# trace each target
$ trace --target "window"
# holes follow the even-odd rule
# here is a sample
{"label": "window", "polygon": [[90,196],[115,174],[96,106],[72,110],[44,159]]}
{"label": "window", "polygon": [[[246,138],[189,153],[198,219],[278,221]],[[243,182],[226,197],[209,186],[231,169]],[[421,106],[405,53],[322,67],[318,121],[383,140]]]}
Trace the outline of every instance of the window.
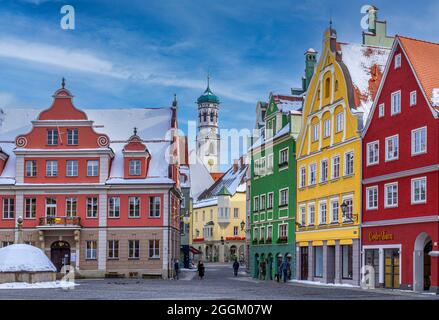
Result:
{"label": "window", "polygon": [[343,112],[342,114],[341,112],[336,115],[336,132],[339,133],[343,131],[343,125],[344,127],[343,119],[344,121],[343,116]]}
{"label": "window", "polygon": [[96,160],[88,160],[87,163],[87,176],[92,177],[98,176],[98,161]]}
{"label": "window", "polygon": [[372,187],[370,187],[366,189],[366,206],[367,210],[379,209],[378,208],[378,187],[376,186]]}
{"label": "window", "polygon": [[269,174],[273,173],[273,154],[269,154],[271,155],[268,155],[267,160],[267,173]]}
{"label": "window", "polygon": [[391,115],[395,115],[400,113],[401,111],[401,91],[398,91],[391,94]]}
{"label": "window", "polygon": [[139,259],[140,257],[140,241],[138,240],[129,240],[129,250],[128,259]]}
{"label": "window", "polygon": [[327,78],[325,81],[325,98],[329,98],[330,96],[330,78]]}
{"label": "window", "polygon": [[86,241],[86,260],[96,260],[97,258],[97,241]]}
{"label": "window", "polygon": [[254,208],[253,208],[255,212],[259,211],[259,197],[254,197],[254,201],[253,205],[254,203]]}
{"label": "window", "polygon": [[309,224],[309,225],[313,226],[315,223],[315,206],[314,204],[310,204],[308,208],[309,216],[309,220],[308,218]]}
{"label": "window", "polygon": [[388,161],[397,160],[399,156],[399,136],[397,135],[394,136],[386,138],[385,142],[386,144],[386,161]]}
{"label": "window", "polygon": [[152,259],[159,259],[160,257],[160,241],[158,240],[149,240],[149,258]]}
{"label": "window", "polygon": [[46,198],[46,217],[55,217],[56,215],[56,199],[54,198]]}
{"label": "window", "polygon": [[129,218],[139,218],[140,216],[140,198],[138,197],[129,197]]}
{"label": "window", "polygon": [[[239,208],[234,208],[234,217],[235,219],[239,218]],[[212,219],[212,214],[211,216]],[[212,209],[211,212],[212,213]]]}
{"label": "window", "polygon": [[411,142],[412,148],[412,152],[411,150],[412,155],[416,155],[426,153],[427,149],[427,129],[428,128],[424,127],[412,131],[411,135],[412,137]]}
{"label": "window", "polygon": [[233,230],[233,234],[235,237],[238,236],[239,232],[239,230],[237,226],[234,226]]}
{"label": "window", "polygon": [[140,160],[130,160],[129,163],[129,175],[134,176],[140,176],[141,164]]}
{"label": "window", "polygon": [[257,241],[258,239],[259,233],[259,229],[255,227],[253,231],[253,241]]}
{"label": "window", "polygon": [[338,223],[339,219],[339,202],[336,200],[331,202],[331,223]]}
{"label": "window", "polygon": [[331,121],[332,120],[328,119],[324,121],[324,138],[326,138],[330,137],[331,131]]}
{"label": "window", "polygon": [[384,117],[385,113],[385,104],[383,103],[379,105],[379,118],[380,118]]}
{"label": "window", "polygon": [[300,188],[304,188],[306,185],[306,169],[305,167],[301,167],[300,170],[300,180],[299,184]]}
{"label": "window", "polygon": [[321,246],[318,246],[314,247],[314,277],[318,278],[322,278],[323,276],[323,247]]}
{"label": "window", "polygon": [[301,226],[305,226],[306,224],[306,208],[305,206],[301,206],[299,209],[299,213],[300,223]]}
{"label": "window", "polygon": [[319,124],[314,124],[312,127],[312,133],[313,133],[312,137],[312,141],[315,142],[319,140]]}
{"label": "window", "polygon": [[345,154],[345,174],[346,176],[353,175],[354,173],[354,154],[353,152],[349,152]]}
{"label": "window", "polygon": [[[161,201],[160,197],[155,196],[149,198],[150,209],[149,216],[155,218],[156,218],[160,217],[161,205]],[[203,220],[204,222],[204,218],[203,216]]]}
{"label": "window", "polygon": [[67,161],[66,172],[66,176],[71,177],[78,176],[78,161],[76,160],[69,160]]}
{"label": "window", "polygon": [[368,143],[367,146],[367,165],[371,165],[378,164],[379,162],[379,141],[373,141],[375,142]]}
{"label": "window", "polygon": [[273,227],[271,225],[269,226],[267,226],[267,240],[272,240],[273,232],[272,233]]}
{"label": "window", "polygon": [[279,227],[279,238],[283,239],[287,239],[288,235],[288,224],[280,224]]}
{"label": "window", "polygon": [[260,198],[260,210],[265,210],[266,208],[266,195],[261,195]]}
{"label": "window", "polygon": [[274,195],[273,193],[269,193],[268,196],[268,204],[267,209],[273,209],[273,205],[274,201],[273,199]]}
{"label": "window", "polygon": [[68,129],[67,132],[67,144],[70,145],[78,145],[78,130],[76,129]]}
{"label": "window", "polygon": [[341,246],[342,256],[342,278],[345,279],[352,279],[353,277],[353,246],[351,245],[343,245]]}
{"label": "window", "polygon": [[280,201],[279,205],[280,207],[287,206],[288,204],[288,189],[282,189],[284,190],[280,190]]}
{"label": "window", "polygon": [[314,186],[316,183],[316,164],[314,163],[309,166],[309,184],[310,186]]}
{"label": "window", "polygon": [[25,201],[25,218],[28,219],[35,219],[36,217],[36,198],[26,198]]}
{"label": "window", "polygon": [[119,218],[120,216],[120,198],[118,197],[110,197],[109,200],[109,217],[112,218]]}
{"label": "window", "polygon": [[396,69],[397,69],[401,67],[401,54],[397,54],[396,56],[395,54],[394,67]]}
{"label": "window", "polygon": [[346,212],[343,215],[343,221],[351,221],[353,218],[353,200],[350,198],[346,199],[345,198],[344,202],[347,206]]}
{"label": "window", "polygon": [[87,210],[86,214],[87,218],[97,218],[98,210],[98,198],[96,197],[88,197],[87,200]]}
{"label": "window", "polygon": [[320,182],[323,183],[324,183],[328,181],[328,160],[325,160],[321,161],[320,179]]}
{"label": "window", "polygon": [[66,201],[66,216],[69,217],[76,217],[77,215],[77,199],[75,198],[67,198]]}
{"label": "window", "polygon": [[280,159],[279,163],[280,165],[284,165],[288,164],[288,149],[284,149],[280,151]]}
{"label": "window", "polygon": [[15,199],[13,198],[4,198],[3,201],[3,219],[12,219],[14,218],[15,206]]}
{"label": "window", "polygon": [[26,163],[26,173],[25,171],[26,177],[35,177],[37,174],[37,161],[35,160],[27,160]]}
{"label": "window", "polygon": [[417,91],[412,91],[410,94],[410,106],[415,106],[417,103]]}
{"label": "window", "polygon": [[58,130],[54,129],[47,131],[47,145],[57,145],[58,143]]}
{"label": "window", "polygon": [[321,225],[325,225],[327,222],[327,204],[325,203],[320,203],[319,208],[319,221]]}
{"label": "window", "polygon": [[398,184],[396,183],[392,183],[394,184],[389,184],[385,185],[385,207],[388,208],[397,207],[398,205]]}
{"label": "window", "polygon": [[46,161],[46,176],[49,177],[56,177],[58,174],[58,162],[55,160],[50,160]]}
{"label": "window", "polygon": [[109,241],[108,242],[108,259],[118,259],[119,257],[119,241],[117,240],[111,240]]}
{"label": "window", "polygon": [[338,179],[340,176],[340,156],[334,156],[332,159],[332,179]]}
{"label": "window", "polygon": [[411,182],[411,202],[414,204],[426,203],[426,187],[427,182],[426,177],[425,177],[417,179],[413,179]]}

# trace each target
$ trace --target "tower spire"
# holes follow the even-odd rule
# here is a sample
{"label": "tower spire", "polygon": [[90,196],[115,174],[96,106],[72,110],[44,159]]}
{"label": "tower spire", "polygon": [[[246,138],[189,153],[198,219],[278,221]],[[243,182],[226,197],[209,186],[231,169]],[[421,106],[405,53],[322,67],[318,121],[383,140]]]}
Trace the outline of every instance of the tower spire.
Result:
{"label": "tower spire", "polygon": [[66,88],[65,87],[65,79],[63,76],[62,81],[61,86],[62,84],[62,89]]}

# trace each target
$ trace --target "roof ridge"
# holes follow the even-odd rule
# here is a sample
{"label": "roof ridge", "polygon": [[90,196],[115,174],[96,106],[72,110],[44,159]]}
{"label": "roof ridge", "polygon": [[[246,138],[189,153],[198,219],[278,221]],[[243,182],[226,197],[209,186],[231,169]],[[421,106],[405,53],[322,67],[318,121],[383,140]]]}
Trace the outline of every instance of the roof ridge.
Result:
{"label": "roof ridge", "polygon": [[439,46],[439,43],[434,42],[420,39],[415,38],[411,37],[404,36],[398,35],[395,36],[401,39],[405,39],[419,42],[435,45]]}

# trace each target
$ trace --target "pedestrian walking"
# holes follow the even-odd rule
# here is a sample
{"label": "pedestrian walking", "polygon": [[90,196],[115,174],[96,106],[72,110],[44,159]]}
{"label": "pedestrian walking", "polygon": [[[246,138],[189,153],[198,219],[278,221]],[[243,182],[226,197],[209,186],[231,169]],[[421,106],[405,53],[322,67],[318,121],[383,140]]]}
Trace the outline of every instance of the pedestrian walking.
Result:
{"label": "pedestrian walking", "polygon": [[233,264],[234,276],[236,277],[238,276],[238,272],[240,265],[240,264],[236,258],[235,261]]}
{"label": "pedestrian walking", "polygon": [[278,263],[276,277],[277,282],[281,282],[280,281],[282,277],[282,272],[283,262],[282,264],[279,260]]}
{"label": "pedestrian walking", "polygon": [[284,283],[286,283],[288,279],[288,273],[290,268],[290,264],[288,260],[289,259],[285,259],[283,263],[282,264],[282,271],[284,279]]}
{"label": "pedestrian walking", "polygon": [[198,272],[200,280],[202,280],[204,276],[205,270],[205,269],[204,265],[202,261],[199,261],[197,271],[198,269]]}
{"label": "pedestrian walking", "polygon": [[180,270],[179,261],[177,258],[174,263],[174,267],[175,275],[176,280],[179,280],[179,272]]}

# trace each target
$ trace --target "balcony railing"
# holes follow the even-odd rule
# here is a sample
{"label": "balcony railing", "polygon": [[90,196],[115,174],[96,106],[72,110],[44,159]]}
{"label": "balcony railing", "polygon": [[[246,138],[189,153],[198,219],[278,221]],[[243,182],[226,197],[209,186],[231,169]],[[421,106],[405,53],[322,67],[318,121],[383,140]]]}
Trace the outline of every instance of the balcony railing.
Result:
{"label": "balcony railing", "polygon": [[39,219],[39,226],[42,227],[55,227],[53,228],[62,227],[81,227],[81,218],[79,217],[44,217]]}

